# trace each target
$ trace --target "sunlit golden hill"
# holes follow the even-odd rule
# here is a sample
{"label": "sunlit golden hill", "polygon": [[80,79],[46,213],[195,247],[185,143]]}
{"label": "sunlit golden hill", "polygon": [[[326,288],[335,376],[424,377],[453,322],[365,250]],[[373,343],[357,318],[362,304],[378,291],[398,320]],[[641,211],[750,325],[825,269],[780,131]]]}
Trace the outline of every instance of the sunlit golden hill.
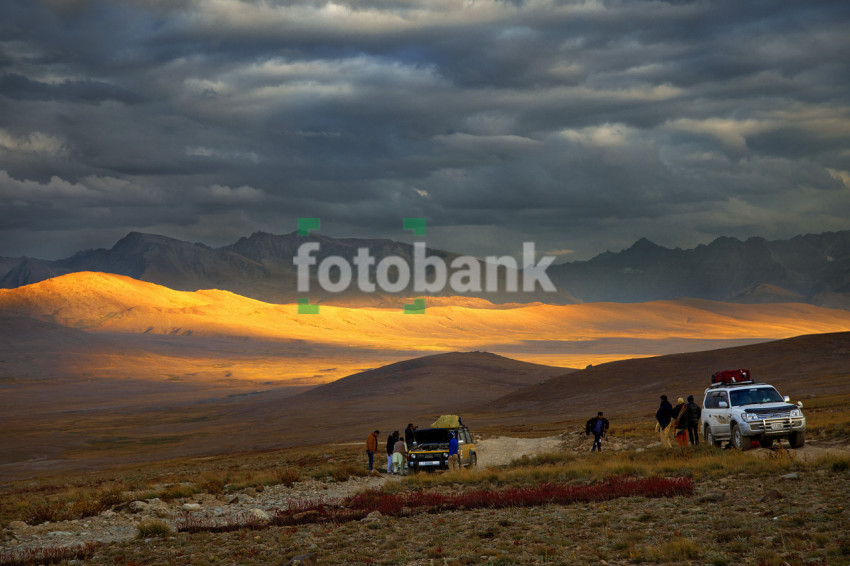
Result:
{"label": "sunlit golden hill", "polygon": [[[771,304],[731,304],[692,299],[632,304],[598,303],[571,305],[502,305],[498,308],[465,298],[457,305],[442,297],[423,314],[409,314],[398,308],[354,308],[321,306],[319,314],[299,314],[297,305],[273,305],[219,290],[183,292],[113,274],[83,272],[70,274],[15,289],[0,290],[0,309],[92,332],[238,338],[320,347],[429,353],[442,351],[485,350],[523,360],[567,367],[579,367],[627,357],[704,349],[706,341],[754,341],[850,330],[850,312],[799,303]],[[616,351],[624,343],[637,341],[637,346]],[[658,342],[664,342],[666,351],[658,351]],[[634,351],[647,344],[646,352]]]}

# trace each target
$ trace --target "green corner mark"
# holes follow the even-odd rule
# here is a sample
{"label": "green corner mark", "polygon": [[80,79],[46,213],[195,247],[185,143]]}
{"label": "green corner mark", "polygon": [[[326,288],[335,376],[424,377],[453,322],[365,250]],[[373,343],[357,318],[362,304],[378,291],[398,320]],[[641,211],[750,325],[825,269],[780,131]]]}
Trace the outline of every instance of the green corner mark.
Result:
{"label": "green corner mark", "polygon": [[426,218],[403,218],[403,230],[412,230],[416,236],[424,236],[426,233]]}
{"label": "green corner mark", "polygon": [[298,298],[298,314],[319,314],[319,305],[309,305],[309,298]]}
{"label": "green corner mark", "polygon": [[298,218],[297,223],[299,236],[308,236],[311,230],[318,230],[320,226],[320,218]]}
{"label": "green corner mark", "polygon": [[415,299],[413,304],[404,304],[404,314],[425,314],[426,303],[424,298],[419,298]]}

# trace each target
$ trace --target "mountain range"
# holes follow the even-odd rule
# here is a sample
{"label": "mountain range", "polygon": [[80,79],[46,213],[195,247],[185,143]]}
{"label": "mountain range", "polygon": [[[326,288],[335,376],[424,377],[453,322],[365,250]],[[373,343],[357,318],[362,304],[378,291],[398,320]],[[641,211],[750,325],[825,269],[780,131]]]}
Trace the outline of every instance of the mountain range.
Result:
{"label": "mountain range", "polygon": [[[558,289],[557,293],[524,292],[471,293],[497,303],[509,302],[563,304],[582,302],[641,302],[685,297],[744,303],[804,302],[835,308],[850,308],[850,230],[798,236],[788,240],[769,241],[762,238],[739,239],[724,237],[693,249],[665,248],[643,238],[624,251],[603,253],[591,259],[550,266],[547,273]],[[72,272],[93,271],[125,275],[178,290],[221,289],[266,302],[290,303],[305,295],[296,289],[296,270],[292,260],[302,242],[319,242],[318,261],[335,254],[351,261],[359,248],[366,247],[377,262],[389,256],[398,256],[410,262],[414,251],[410,244],[384,239],[332,238],[316,234],[301,237],[295,232],[281,236],[259,232],[220,249],[157,235],[132,232],[109,249],[83,250],[66,259],[0,258],[0,288],[14,288]],[[365,294],[354,285],[337,295],[320,289],[313,278],[309,295],[311,302],[328,302],[353,306],[398,306],[413,294],[410,287],[399,293]],[[449,262],[459,253],[428,248],[427,253]],[[507,276],[500,270],[501,282]]]}

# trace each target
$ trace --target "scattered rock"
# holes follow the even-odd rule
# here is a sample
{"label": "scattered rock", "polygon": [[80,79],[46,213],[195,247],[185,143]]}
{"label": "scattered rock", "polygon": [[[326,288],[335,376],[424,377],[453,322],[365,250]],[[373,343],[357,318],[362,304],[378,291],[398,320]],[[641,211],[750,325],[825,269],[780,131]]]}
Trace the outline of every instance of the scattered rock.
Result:
{"label": "scattered rock", "polygon": [[793,473],[786,474],[780,477],[783,479],[789,480],[794,479],[794,480],[799,479],[799,474],[796,472],[791,472]]}
{"label": "scattered rock", "polygon": [[28,526],[25,522],[16,520],[17,521],[11,521],[8,525],[9,528],[13,530],[21,530],[27,528]]}
{"label": "scattered rock", "polygon": [[722,501],[725,497],[725,492],[717,491],[719,492],[710,492],[705,494],[697,500],[701,503],[717,503]]}
{"label": "scattered rock", "polygon": [[365,523],[381,521],[384,516],[378,511],[371,512],[364,518],[360,521]]}
{"label": "scattered rock", "polygon": [[236,504],[249,503],[254,501],[255,498],[243,493],[239,493],[234,496],[228,503],[232,505]]}
{"label": "scattered rock", "polygon": [[188,511],[200,511],[201,509],[201,505],[196,503],[186,503],[182,505],[182,509]]}
{"label": "scattered rock", "polygon": [[270,521],[270,516],[266,512],[261,509],[255,508],[250,511],[251,517],[262,522],[266,523]]}
{"label": "scattered rock", "polygon": [[242,493],[250,497],[256,497],[257,494],[257,490],[251,487],[250,487],[243,490]]}
{"label": "scattered rock", "polygon": [[130,512],[135,513],[139,513],[147,510],[151,506],[147,503],[142,501],[133,501],[128,504],[127,508]]}
{"label": "scattered rock", "polygon": [[758,500],[761,502],[772,500],[781,500],[785,498],[785,497],[782,493],[775,489],[768,492]]}
{"label": "scattered rock", "polygon": [[317,565],[315,553],[309,553],[305,554],[301,554],[294,557],[284,565],[286,566],[315,566]]}

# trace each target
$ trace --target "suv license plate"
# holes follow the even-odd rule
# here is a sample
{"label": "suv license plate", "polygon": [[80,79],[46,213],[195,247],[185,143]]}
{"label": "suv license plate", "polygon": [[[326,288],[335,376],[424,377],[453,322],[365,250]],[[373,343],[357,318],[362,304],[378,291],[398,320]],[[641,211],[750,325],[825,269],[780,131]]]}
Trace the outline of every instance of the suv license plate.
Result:
{"label": "suv license plate", "polygon": [[784,428],[784,427],[783,423],[773,423],[772,422],[771,427],[773,430],[780,430]]}
{"label": "suv license plate", "polygon": [[439,465],[439,462],[435,461],[421,461],[420,463],[419,461],[419,466],[434,466]]}

